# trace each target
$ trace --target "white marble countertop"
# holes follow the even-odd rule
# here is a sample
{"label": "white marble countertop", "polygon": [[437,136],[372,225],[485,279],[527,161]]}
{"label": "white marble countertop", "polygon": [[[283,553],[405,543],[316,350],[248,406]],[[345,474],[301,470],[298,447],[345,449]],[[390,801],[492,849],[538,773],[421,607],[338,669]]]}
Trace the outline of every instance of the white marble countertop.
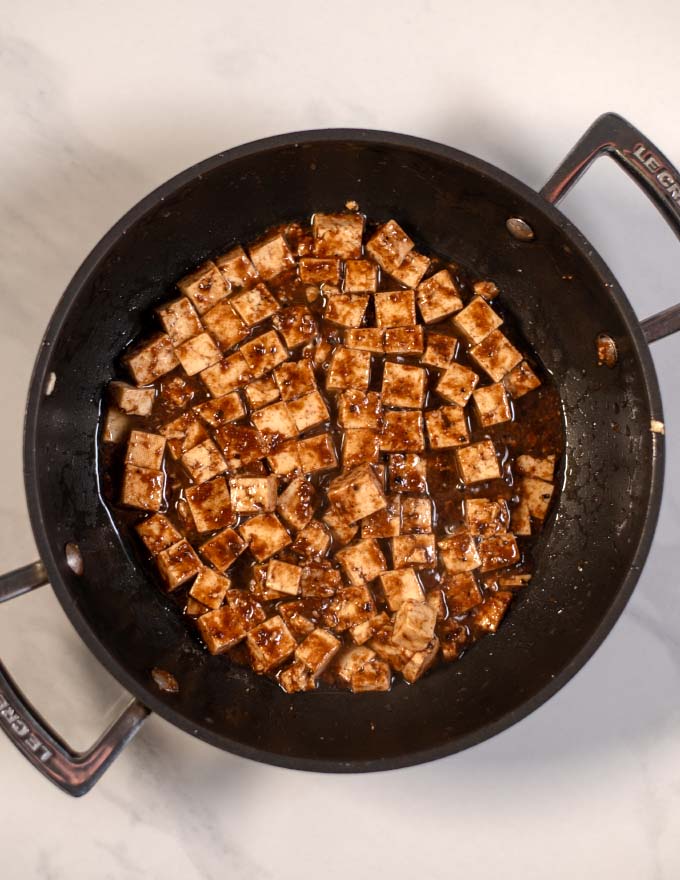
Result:
{"label": "white marble countertop", "polygon": [[[0,168],[0,371],[2,386],[0,557],[5,571],[35,558],[21,478],[21,424],[32,361],[50,313],[82,258],[113,222],[145,193],[179,170],[223,148],[280,131],[331,126],[361,126],[406,131],[474,152],[538,188],[581,133],[601,111],[612,109],[628,116],[680,164],[680,67],[676,58],[680,7],[671,0],[645,7],[632,0],[573,0],[569,3],[360,2],[347,0],[330,13],[319,2],[179,3],[174,1],[49,4],[28,0],[5,6],[0,27]],[[610,637],[583,671],[541,710],[492,741],[435,764],[371,776],[329,777],[270,768],[222,753],[153,718],[85,800],[72,801],[42,780],[0,736],[2,877],[7,879],[258,878],[409,876],[492,878],[674,880],[680,875],[680,467],[679,336],[653,347],[665,402],[668,443],[667,488],[655,543],[634,597]],[[0,642],[2,658],[46,716],[77,746],[94,740],[123,698],[121,690],[85,649],[47,587],[0,609]],[[632,184],[611,163],[599,163],[564,206],[609,261],[642,317],[678,300],[678,244]]]}

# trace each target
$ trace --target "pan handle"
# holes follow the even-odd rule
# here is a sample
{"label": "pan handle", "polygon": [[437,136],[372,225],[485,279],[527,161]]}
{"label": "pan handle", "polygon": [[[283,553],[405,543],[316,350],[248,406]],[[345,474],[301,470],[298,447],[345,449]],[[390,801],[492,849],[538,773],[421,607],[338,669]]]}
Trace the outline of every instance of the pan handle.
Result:
{"label": "pan handle", "polygon": [[[130,702],[118,719],[109,727],[95,744],[84,752],[74,752],[36,711],[12,679],[4,665],[0,661],[0,727],[36,769],[65,792],[75,797],[85,794],[97,781],[125,746],[134,736],[149,713],[148,709],[136,700]],[[0,577],[0,603],[28,592],[47,583],[47,576],[43,563],[37,562]]]}
{"label": "pan handle", "polygon": [[[550,203],[556,204],[596,159],[605,154],[614,159],[632,178],[656,205],[676,235],[680,239],[680,174],[658,148],[637,129],[622,117],[614,113],[606,113],[599,117],[580,139],[539,193]],[[670,335],[680,330],[680,303],[642,321],[641,325],[646,339],[650,343]]]}

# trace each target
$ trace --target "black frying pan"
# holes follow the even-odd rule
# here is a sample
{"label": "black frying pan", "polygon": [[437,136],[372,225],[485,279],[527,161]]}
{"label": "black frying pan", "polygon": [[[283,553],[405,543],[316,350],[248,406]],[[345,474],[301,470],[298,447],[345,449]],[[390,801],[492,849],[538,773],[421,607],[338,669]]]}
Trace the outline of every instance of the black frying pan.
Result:
{"label": "black frying pan", "polygon": [[[52,317],[37,359],[29,393],[24,446],[26,488],[32,524],[42,561],[0,580],[0,599],[10,598],[50,580],[66,613],[95,655],[136,699],[100,741],[84,754],[74,754],[38,716],[0,665],[0,724],[34,765],[71,795],[87,791],[152,710],[206,742],[253,759],[299,769],[336,772],[383,770],[431,760],[478,743],[523,718],[563,686],[592,654],[614,624],[632,592],[649,549],[659,509],[663,471],[662,409],[648,343],[680,328],[680,306],[640,324],[612,274],[589,243],[553,205],[596,157],[607,152],[643,187],[680,233],[680,177],[656,148],[620,117],[606,114],[593,125],[540,194],[485,162],[441,145],[396,134],[356,130],[306,132],[267,139],[220,154],[177,176],[139,203],[99,243],[75,275]],[[518,597],[498,634],[480,641],[461,663],[441,666],[413,687],[400,683],[388,694],[305,693],[289,697],[270,681],[206,653],[165,596],[151,587],[132,547],[115,532],[98,493],[97,430],[101,394],[123,345],[140,331],[142,316],[169,293],[173,280],[235,241],[248,241],[272,224],[340,207],[350,197],[374,220],[397,219],[414,239],[496,281],[520,327],[558,383],[564,408],[567,448],[562,476],[565,487],[536,550],[537,568],[531,587]],[[602,331],[615,339],[619,362],[612,368],[597,365],[595,340]],[[157,666],[172,672],[181,686],[178,694],[159,692],[149,672]]]}

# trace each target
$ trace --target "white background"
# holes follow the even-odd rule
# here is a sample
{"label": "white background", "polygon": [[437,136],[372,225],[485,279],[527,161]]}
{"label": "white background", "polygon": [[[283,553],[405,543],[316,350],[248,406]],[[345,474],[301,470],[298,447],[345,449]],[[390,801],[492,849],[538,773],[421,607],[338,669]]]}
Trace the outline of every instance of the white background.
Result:
{"label": "white background", "polygon": [[[565,2],[300,2],[41,2],[3,0],[0,7],[0,382],[2,392],[0,550],[4,570],[35,558],[23,493],[20,446],[23,407],[32,361],[51,310],[83,257],[113,222],[146,192],[188,165],[231,145],[287,130],[335,126],[376,127],[428,137],[478,154],[538,189],[591,120],[610,108],[627,116],[680,164],[680,67],[677,49],[680,8],[674,0],[572,0]],[[508,732],[468,752],[428,766],[360,778],[307,775],[259,765],[213,750],[154,717],[86,800],[72,801],[49,786],[0,737],[0,847],[3,879],[266,878],[430,877],[673,880],[680,875],[680,452],[679,337],[654,346],[665,404],[669,453],[665,499],[653,551],[633,599],[612,634],[587,667],[551,702]],[[0,645],[3,658],[49,719],[76,745],[89,744],[111,716],[122,693],[79,641],[47,588],[0,609]],[[603,160],[563,206],[609,261],[641,317],[679,300],[678,244],[623,173]]]}

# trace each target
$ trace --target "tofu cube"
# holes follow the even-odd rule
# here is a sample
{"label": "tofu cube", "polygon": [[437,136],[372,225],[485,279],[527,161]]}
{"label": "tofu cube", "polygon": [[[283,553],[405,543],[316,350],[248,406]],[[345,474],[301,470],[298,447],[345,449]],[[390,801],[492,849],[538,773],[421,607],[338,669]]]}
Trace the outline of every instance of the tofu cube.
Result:
{"label": "tofu cube", "polygon": [[392,640],[395,645],[411,651],[424,651],[433,639],[436,622],[436,613],[428,604],[421,600],[417,601],[408,599],[402,603],[395,616]]}
{"label": "tofu cube", "polygon": [[460,474],[463,481],[466,485],[501,478],[501,473],[495,448],[492,440],[484,440],[467,446],[456,448],[455,453]]}
{"label": "tofu cube", "polygon": [[354,586],[360,586],[371,582],[383,572],[387,570],[387,564],[376,539],[364,539],[355,544],[344,548],[336,553],[335,558],[339,562],[348,581]]}
{"label": "tofu cube", "polygon": [[299,452],[299,446],[297,440],[288,440],[277,445],[267,456],[267,461],[273,473],[279,476],[286,476],[302,470],[302,465]]}
{"label": "tofu cube", "polygon": [[119,410],[115,407],[111,406],[106,411],[103,422],[101,435],[103,443],[121,443],[128,435],[131,421],[129,416]]}
{"label": "tofu cube", "polygon": [[325,567],[323,565],[308,565],[304,567],[301,580],[301,592],[304,598],[324,599],[333,596],[343,585],[340,573],[337,569]]}
{"label": "tofu cube", "polygon": [[302,567],[273,559],[268,562],[266,574],[266,585],[269,590],[288,595],[298,595],[300,591],[300,583],[302,572]]}
{"label": "tofu cube", "polygon": [[218,428],[242,417],[246,414],[244,406],[238,392],[234,391],[224,396],[210,400],[193,408],[193,411],[205,421],[209,425],[214,428]]}
{"label": "tofu cube", "polygon": [[317,385],[312,364],[306,358],[296,362],[283,364],[274,371],[274,377],[281,396],[284,401],[289,401],[317,390]]}
{"label": "tofu cube", "polygon": [[428,269],[430,264],[429,258],[412,249],[404,258],[399,267],[393,267],[388,270],[392,277],[401,283],[411,288],[415,288],[421,281]]}
{"label": "tofu cube", "polygon": [[296,477],[281,494],[275,504],[281,518],[292,528],[298,531],[304,528],[313,518],[316,492],[313,485],[302,477]]}
{"label": "tofu cube", "polygon": [[291,548],[297,555],[305,559],[321,559],[327,554],[331,544],[331,537],[325,526],[320,522],[316,520],[311,520],[299,533]]}
{"label": "tofu cube", "polygon": [[481,342],[471,348],[469,352],[470,356],[490,377],[495,382],[499,382],[515,367],[522,361],[522,355],[509,341],[500,330],[494,330]]}
{"label": "tofu cube", "polygon": [[236,514],[247,514],[273,511],[276,507],[277,501],[277,478],[272,475],[267,476],[253,477],[246,476],[240,477],[234,477],[229,480],[229,487],[232,507]]}
{"label": "tofu cube", "polygon": [[476,345],[486,338],[489,334],[503,323],[502,319],[487,303],[483,298],[475,296],[466,307],[455,316],[453,323],[457,329],[471,344]]}
{"label": "tofu cube", "polygon": [[203,483],[226,471],[227,465],[218,448],[212,440],[208,439],[184,453],[181,458],[182,464],[187,472],[195,483]]}
{"label": "tofu cube", "polygon": [[196,486],[188,486],[185,490],[186,499],[197,531],[203,533],[225,528],[235,523],[235,517],[227,484],[224,477],[220,476]]}
{"label": "tofu cube", "polygon": [[553,485],[545,481],[531,477],[526,477],[521,480],[520,487],[520,496],[526,502],[530,515],[536,519],[543,520],[547,514],[554,489]]}
{"label": "tofu cube", "polygon": [[350,293],[330,292],[327,296],[324,313],[324,317],[326,320],[344,327],[357,328],[361,326],[370,298],[368,294]]}
{"label": "tofu cube", "polygon": [[220,572],[226,571],[246,549],[246,542],[231,528],[225,528],[220,532],[199,547],[201,554]]}
{"label": "tofu cube", "polygon": [[308,691],[315,689],[315,679],[306,665],[300,661],[295,660],[290,664],[279,672],[277,678],[282,689],[289,694]]}
{"label": "tofu cube", "polygon": [[426,462],[424,458],[415,454],[397,454],[389,456],[388,467],[388,481],[389,491],[393,493],[427,493],[428,489],[426,477]]}
{"label": "tofu cube", "polygon": [[344,292],[373,292],[377,290],[377,266],[373,261],[362,259],[346,260],[343,288]]}
{"label": "tofu cube", "polygon": [[458,347],[458,340],[454,337],[433,333],[428,335],[426,348],[422,358],[422,363],[441,369],[446,369],[454,358]]}
{"label": "tofu cube", "polygon": [[450,616],[460,616],[466,614],[473,608],[480,604],[483,598],[481,589],[474,575],[469,571],[463,571],[456,574],[448,574],[443,581],[443,587]]}
{"label": "tofu cube", "polygon": [[280,399],[280,392],[274,380],[271,376],[266,376],[252,382],[245,386],[244,391],[246,398],[251,409],[256,410],[261,408]]}
{"label": "tofu cube", "polygon": [[203,605],[210,609],[218,609],[222,604],[227,591],[230,587],[231,583],[229,578],[216,572],[212,569],[207,567],[202,567],[199,572],[189,592],[190,596]]}
{"label": "tofu cube", "polygon": [[375,606],[372,595],[364,583],[346,587],[342,587],[338,590],[326,612],[325,617],[326,624],[334,629],[338,633],[350,630],[372,618],[375,614]]}
{"label": "tofu cube", "polygon": [[316,213],[313,218],[312,225],[314,240],[314,254],[319,257],[336,257],[342,259],[355,259],[361,257],[364,219],[360,214],[326,214]]}
{"label": "tofu cube", "polygon": [[[216,610],[207,612],[197,619],[197,625],[201,636],[211,654],[219,654],[233,647],[245,638],[251,623],[241,607],[226,605]],[[253,619],[264,618],[264,612],[258,604],[251,600],[253,605],[259,609],[259,614]]]}
{"label": "tofu cube", "polygon": [[424,650],[413,653],[409,660],[401,671],[404,680],[412,684],[424,675],[435,663],[439,650],[440,644],[438,638],[435,636]]}
{"label": "tofu cube", "polygon": [[318,258],[306,257],[299,260],[298,267],[300,280],[306,283],[317,284],[328,283],[336,285],[340,283],[340,260],[331,258]]}
{"label": "tofu cube", "polygon": [[238,245],[226,253],[216,258],[215,262],[225,280],[232,288],[236,288],[248,286],[258,277],[257,272],[241,245]]}
{"label": "tofu cube", "polygon": [[179,281],[177,285],[181,292],[190,299],[197,311],[201,316],[227,295],[228,289],[222,274],[213,261],[206,261],[202,266]]}
{"label": "tofu cube", "polygon": [[457,363],[451,363],[442,374],[435,390],[448,401],[460,407],[464,407],[479,382],[479,376],[473,371]]}
{"label": "tofu cube", "polygon": [[181,540],[182,536],[179,532],[163,514],[155,513],[134,527],[149,552],[154,556]]}
{"label": "tofu cube", "polygon": [[337,347],[332,355],[328,372],[326,386],[329,391],[341,391],[350,389],[367,390],[370,379],[371,357],[370,352],[341,347]]}
{"label": "tofu cube", "polygon": [[424,350],[424,332],[422,327],[418,325],[413,327],[405,327],[389,328],[385,330],[384,349],[386,354],[422,355]]}
{"label": "tofu cube", "polygon": [[304,306],[298,305],[283,309],[273,317],[273,325],[282,335],[288,348],[293,349],[311,341],[317,332],[317,325],[312,313]]}
{"label": "tofu cube", "polygon": [[203,327],[196,311],[190,300],[184,296],[166,303],[155,310],[160,320],[173,345],[177,347],[182,343],[202,333]]}
{"label": "tofu cube", "polygon": [[208,438],[207,431],[198,419],[191,413],[185,413],[176,419],[160,427],[159,432],[166,437],[168,449],[173,458],[178,459],[185,453]]}
{"label": "tofu cube", "polygon": [[133,430],[129,436],[125,460],[126,464],[138,466],[138,467],[159,470],[162,465],[166,442],[165,437],[161,435],[137,430]]}
{"label": "tofu cube", "polygon": [[164,492],[165,476],[163,470],[149,469],[133,465],[126,465],[124,469],[121,496],[121,504],[144,510],[158,511],[164,505]]}
{"label": "tofu cube", "polygon": [[277,615],[266,620],[249,632],[246,638],[247,645],[250,653],[253,669],[260,674],[271,670],[280,665],[293,654],[297,646],[295,639],[281,617]]}
{"label": "tofu cube", "polygon": [[380,439],[380,448],[382,452],[419,452],[425,450],[424,425],[423,413],[416,411],[385,411],[383,418],[383,426]]}
{"label": "tofu cube", "polygon": [[178,374],[170,378],[163,379],[160,384],[159,391],[159,397],[168,408],[180,409],[188,405],[195,395],[196,391],[195,386],[185,378]]}
{"label": "tofu cube", "polygon": [[277,402],[252,413],[251,420],[259,432],[270,443],[270,448],[273,448],[282,440],[297,436],[298,432],[285,402]]}
{"label": "tofu cube", "polygon": [[518,474],[529,477],[534,477],[548,482],[552,482],[554,478],[554,474],[556,457],[555,454],[541,457],[524,454],[518,456],[516,462],[516,469]]}
{"label": "tofu cube", "polygon": [[224,456],[229,471],[235,471],[261,460],[269,452],[269,445],[257,429],[247,426],[239,426],[231,424],[217,430],[216,434],[217,440]]}
{"label": "tofu cube", "polygon": [[394,569],[412,567],[421,569],[434,568],[436,564],[436,553],[435,540],[433,534],[412,534],[398,536],[391,539],[392,559]]}
{"label": "tofu cube", "polygon": [[195,375],[220,361],[222,356],[220,351],[217,347],[208,333],[203,333],[184,342],[176,347],[175,351],[182,367],[189,377]]}
{"label": "tofu cube", "polygon": [[230,304],[245,324],[251,327],[269,318],[279,310],[279,303],[263,283],[259,283],[252,288],[241,292],[233,296],[230,300]]}
{"label": "tofu cube", "polygon": [[350,689],[353,693],[378,692],[386,692],[390,690],[391,684],[391,671],[390,667],[387,663],[376,658],[374,658],[363,664],[353,672],[350,681]]}
{"label": "tofu cube", "polygon": [[477,549],[474,536],[467,531],[462,530],[450,536],[438,541],[439,560],[447,571],[454,574],[475,570],[482,564]]}
{"label": "tofu cube", "polygon": [[440,641],[440,648],[442,657],[445,661],[450,662],[459,659],[462,654],[470,642],[470,635],[467,627],[462,623],[451,618],[438,624],[438,634]]}
{"label": "tofu cube", "polygon": [[224,358],[214,365],[202,371],[200,377],[213,397],[221,397],[247,384],[253,377],[249,367],[242,354],[238,351],[233,354]]}
{"label": "tofu cube", "polygon": [[343,469],[349,469],[367,462],[377,462],[379,455],[379,433],[372,429],[363,428],[345,431],[343,437],[342,453]]}
{"label": "tofu cube", "polygon": [[389,272],[401,265],[407,254],[414,248],[414,243],[395,220],[390,220],[379,228],[366,244],[366,252],[384,269]]}
{"label": "tofu cube", "polygon": [[347,515],[335,508],[331,507],[322,517],[324,523],[330,528],[333,535],[338,542],[343,545],[349,543],[357,533],[359,529],[355,522],[351,522],[347,519]]}
{"label": "tofu cube", "polygon": [[151,414],[156,396],[155,388],[138,388],[121,381],[111,381],[108,387],[108,392],[111,399],[122,412],[131,415],[147,416]]}
{"label": "tofu cube", "polygon": [[372,662],[376,660],[376,653],[370,648],[362,646],[344,648],[337,656],[333,664],[333,668],[339,681],[349,686],[353,674],[364,667],[368,663]]}
{"label": "tofu cube", "polygon": [[526,361],[522,361],[505,375],[502,380],[508,392],[513,399],[518,399],[541,385],[541,381],[532,370]]}
{"label": "tofu cube", "polygon": [[383,337],[384,331],[379,328],[365,328],[353,329],[351,328],[346,330],[344,339],[346,348],[362,350],[380,354],[384,351]]}
{"label": "tofu cube", "polygon": [[442,269],[419,285],[417,289],[417,298],[418,306],[424,322],[428,324],[437,322],[462,309],[463,304],[458,287],[447,270]]}
{"label": "tofu cube", "polygon": [[364,464],[335,479],[330,485],[327,493],[330,504],[347,522],[355,522],[366,517],[388,506],[381,484],[369,464]]}
{"label": "tofu cube", "polygon": [[320,628],[315,628],[295,650],[295,658],[307,666],[315,677],[319,676],[326,668],[341,646],[341,642],[327,630]]}
{"label": "tofu cube", "polygon": [[512,593],[508,591],[498,591],[490,594],[472,613],[470,625],[472,629],[478,633],[491,633],[496,632],[505,614],[512,599]]}
{"label": "tofu cube", "polygon": [[360,645],[364,644],[378,633],[386,626],[390,626],[390,620],[388,616],[385,612],[380,612],[350,628],[349,633],[352,640],[355,644]]}
{"label": "tofu cube", "polygon": [[391,611],[398,611],[406,601],[423,602],[424,594],[421,585],[413,568],[405,568],[400,570],[386,571],[380,575],[380,583],[388,606]]}
{"label": "tofu cube", "polygon": [[205,327],[224,349],[230,349],[244,339],[248,334],[248,327],[236,313],[229,301],[223,300],[216,305],[203,315],[203,323]]}
{"label": "tofu cube", "polygon": [[288,352],[283,342],[276,331],[271,330],[243,344],[240,350],[253,375],[257,377],[272,370],[288,358]]}
{"label": "tofu cube", "polygon": [[466,498],[464,502],[464,519],[466,528],[469,533],[475,535],[490,535],[507,531],[509,520],[508,506],[503,499],[493,500],[485,498]]}
{"label": "tofu cube", "polygon": [[208,607],[203,604],[189,595],[187,597],[184,613],[188,616],[196,618],[209,611]]}
{"label": "tofu cube", "polygon": [[240,526],[239,530],[242,537],[247,543],[252,554],[259,563],[265,561],[291,543],[291,538],[288,532],[274,513],[264,513],[248,520]]}
{"label": "tofu cube", "polygon": [[332,438],[328,432],[298,441],[298,452],[303,472],[307,474],[330,469],[337,467],[338,462]]}
{"label": "tofu cube", "polygon": [[437,620],[440,621],[445,620],[448,615],[448,610],[445,602],[443,593],[441,589],[434,589],[426,594],[425,599],[428,605],[434,609],[437,616]]}
{"label": "tofu cube", "polygon": [[531,579],[531,575],[527,573],[512,573],[512,574],[498,578],[498,584],[500,588],[504,590],[509,589],[520,589],[527,586]]}
{"label": "tofu cube", "polygon": [[179,362],[170,338],[164,334],[158,334],[149,340],[137,347],[129,354],[124,357],[124,362],[137,385],[149,385],[178,366]]}
{"label": "tofu cube", "polygon": [[532,534],[531,521],[531,515],[526,500],[520,499],[519,504],[511,511],[511,527],[514,533],[519,536],[528,536]]}
{"label": "tofu cube", "polygon": [[399,535],[401,531],[401,516],[402,504],[400,495],[392,495],[387,498],[387,506],[365,518],[361,522],[361,530],[362,538],[389,538]]}
{"label": "tofu cube", "polygon": [[382,414],[382,403],[380,395],[375,392],[366,392],[358,390],[349,390],[340,394],[337,399],[338,417],[338,422],[341,427],[347,430],[364,428],[376,430],[380,429]]}
{"label": "tofu cube", "polygon": [[321,394],[316,390],[303,396],[291,401],[287,404],[289,413],[293,420],[297,431],[301,433],[330,420],[330,415]]}
{"label": "tofu cube", "polygon": [[424,406],[427,381],[426,371],[421,367],[402,364],[386,361],[384,367],[382,386],[382,404],[387,407],[399,407],[415,409],[420,409]]}
{"label": "tofu cube", "polygon": [[414,326],[416,322],[415,301],[415,294],[413,290],[397,290],[393,291],[383,291],[374,293],[374,300],[377,326],[388,328],[407,326]]}
{"label": "tofu cube", "polygon": [[274,278],[294,265],[294,258],[282,234],[277,234],[249,248],[250,259],[261,277],[266,280]]}
{"label": "tofu cube", "polygon": [[488,301],[493,300],[500,292],[497,286],[494,282],[487,280],[482,280],[474,283],[473,286],[473,290],[476,295],[481,297]]}
{"label": "tofu cube", "polygon": [[464,445],[469,443],[467,419],[464,409],[458,406],[452,405],[442,407],[425,413],[425,418],[430,447],[434,449],[445,449]]}
{"label": "tofu cube", "polygon": [[161,575],[167,587],[171,592],[195,576],[201,568],[201,563],[188,541],[183,538],[157,555],[157,564]]}
{"label": "tofu cube", "polygon": [[472,395],[474,405],[481,427],[487,427],[508,421],[512,419],[513,414],[510,402],[503,385],[498,382],[475,390]]}
{"label": "tofu cube", "polygon": [[488,535],[480,538],[478,544],[478,550],[481,561],[480,571],[484,572],[493,571],[502,568],[510,567],[520,561],[520,554],[515,537],[510,533]]}
{"label": "tofu cube", "polygon": [[433,522],[432,513],[432,503],[428,497],[417,497],[407,496],[402,499],[401,506],[401,534],[432,533]]}

